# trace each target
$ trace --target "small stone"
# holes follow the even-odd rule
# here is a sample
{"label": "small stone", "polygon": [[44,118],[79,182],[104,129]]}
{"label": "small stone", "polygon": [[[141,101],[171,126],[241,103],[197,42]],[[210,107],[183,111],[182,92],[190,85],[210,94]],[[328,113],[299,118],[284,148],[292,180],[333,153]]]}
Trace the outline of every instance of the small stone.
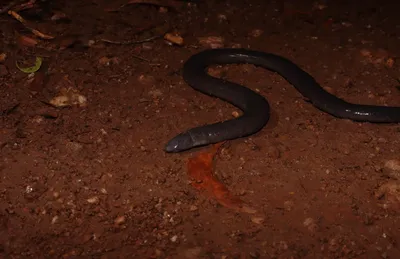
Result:
{"label": "small stone", "polygon": [[147,93],[153,98],[156,99],[162,96],[163,94],[163,92],[161,90],[157,89],[153,90],[152,90]]}
{"label": "small stone", "polygon": [[235,111],[234,112],[233,110],[232,115],[234,118],[238,118],[240,116],[239,112]]}
{"label": "small stone", "polygon": [[390,181],[380,186],[378,190],[375,193],[375,197],[383,201],[383,202],[382,206],[385,208],[389,208],[396,211],[400,211],[400,185],[399,181]]}
{"label": "small stone", "polygon": [[120,225],[124,223],[125,223],[126,219],[126,217],[124,216],[118,216],[114,221],[114,222],[116,225]]}
{"label": "small stone", "polygon": [[311,218],[307,218],[303,223],[304,226],[308,228],[307,229],[311,232],[315,232],[318,228],[317,224],[313,221],[315,220]]}
{"label": "small stone", "polygon": [[385,63],[385,66],[388,68],[392,68],[393,67],[395,62],[393,58],[388,58]]}
{"label": "small stone", "polygon": [[388,176],[397,180],[400,180],[400,161],[398,160],[388,160],[387,162],[386,160],[384,167],[387,170],[385,170]]}
{"label": "small stone", "polygon": [[60,195],[60,193],[58,192],[53,192],[53,197],[56,199],[58,199]]}
{"label": "small stone", "polygon": [[231,48],[242,48],[242,45],[239,43],[235,43],[231,45]]}
{"label": "small stone", "polygon": [[97,196],[93,196],[95,197],[92,197],[88,199],[87,198],[87,202],[91,204],[95,204],[99,203],[99,198]]}
{"label": "small stone", "polygon": [[54,216],[52,219],[51,224],[55,224],[58,220],[59,217],[58,216]]}
{"label": "small stone", "polygon": [[398,160],[389,160],[385,163],[385,167],[391,170],[396,171],[400,171],[400,161]]}
{"label": "small stone", "polygon": [[264,217],[254,216],[255,217],[251,217],[251,221],[256,224],[262,224],[264,221],[265,220]]}
{"label": "small stone", "polygon": [[248,34],[251,36],[255,38],[259,37],[263,34],[263,30],[259,29],[255,29],[253,30]]}
{"label": "small stone", "polygon": [[179,236],[175,235],[170,238],[171,242],[175,242],[174,243],[178,240],[178,237]]}
{"label": "small stone", "polygon": [[98,64],[105,66],[109,66],[111,61],[111,59],[107,57],[103,56],[105,57],[101,57],[98,62],[100,63]]}
{"label": "small stone", "polygon": [[198,207],[194,205],[191,205],[189,209],[191,211],[197,211],[198,209]]}

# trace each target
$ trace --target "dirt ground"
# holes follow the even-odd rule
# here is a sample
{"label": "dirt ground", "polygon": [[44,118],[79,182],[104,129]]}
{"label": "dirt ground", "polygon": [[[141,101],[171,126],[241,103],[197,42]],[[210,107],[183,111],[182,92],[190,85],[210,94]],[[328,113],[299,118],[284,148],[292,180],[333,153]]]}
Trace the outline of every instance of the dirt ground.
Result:
{"label": "dirt ground", "polygon": [[[250,65],[232,65],[213,68],[219,75],[258,91],[270,101],[273,116],[265,128],[253,136],[228,142],[216,158],[214,174],[229,190],[257,210],[253,213],[242,213],[220,205],[212,196],[193,187],[187,174],[187,160],[206,147],[175,154],[165,153],[163,149],[169,139],[192,127],[232,118],[236,108],[222,101],[196,92],[183,81],[181,71],[184,61],[199,51],[213,46],[244,47],[279,54],[292,60],[312,75],[329,91],[349,102],[395,106],[400,104],[400,65],[395,61],[400,55],[400,20],[396,1],[324,1],[197,1],[193,3],[182,2],[175,8],[141,4],[122,5],[128,1],[54,1],[41,1],[31,8],[18,12],[38,31],[56,37],[52,40],[34,36],[27,27],[5,12],[0,15],[0,131],[0,258],[354,258],[400,258],[400,185],[399,124],[358,123],[335,118],[316,109],[280,76]],[[160,38],[153,39],[164,29],[185,41],[183,45]],[[18,69],[34,65],[36,55],[43,57],[42,67],[34,74]],[[48,104],[58,96],[79,102],[66,107]],[[142,44],[132,41],[150,39]],[[166,6],[174,2],[162,1]]]}

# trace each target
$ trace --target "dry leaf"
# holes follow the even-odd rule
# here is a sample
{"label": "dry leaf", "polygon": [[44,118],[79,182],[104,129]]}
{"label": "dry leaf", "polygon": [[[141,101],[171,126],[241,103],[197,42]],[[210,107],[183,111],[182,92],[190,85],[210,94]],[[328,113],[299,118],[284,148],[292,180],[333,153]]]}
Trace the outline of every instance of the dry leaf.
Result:
{"label": "dry leaf", "polygon": [[8,14],[12,16],[20,22],[28,29],[34,34],[39,37],[45,39],[53,39],[54,37],[50,35],[45,34],[35,29],[30,27],[27,22],[23,19],[24,18],[17,13],[18,12],[12,11],[8,11]]}
{"label": "dry leaf", "polygon": [[87,98],[79,93],[76,89],[72,88],[62,88],[59,95],[50,100],[49,103],[54,106],[59,108],[64,107],[76,105],[81,107],[86,106],[87,100]]}
{"label": "dry leaf", "polygon": [[167,33],[164,35],[164,39],[167,40],[167,41],[177,45],[183,45],[184,41],[182,37],[178,35],[176,35],[169,33]]}
{"label": "dry leaf", "polygon": [[18,43],[23,46],[29,47],[33,47],[37,45],[38,43],[38,41],[30,37],[23,35],[19,35],[18,39]]}
{"label": "dry leaf", "polygon": [[7,58],[7,54],[5,53],[0,53],[0,63],[3,63],[6,59]]}

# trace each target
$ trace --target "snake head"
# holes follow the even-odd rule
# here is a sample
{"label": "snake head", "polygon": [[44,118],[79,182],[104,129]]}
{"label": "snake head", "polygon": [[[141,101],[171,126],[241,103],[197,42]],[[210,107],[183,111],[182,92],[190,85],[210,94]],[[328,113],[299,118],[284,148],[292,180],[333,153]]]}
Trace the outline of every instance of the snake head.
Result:
{"label": "snake head", "polygon": [[169,141],[165,147],[165,151],[169,153],[175,153],[187,150],[193,147],[194,143],[189,133],[181,133]]}

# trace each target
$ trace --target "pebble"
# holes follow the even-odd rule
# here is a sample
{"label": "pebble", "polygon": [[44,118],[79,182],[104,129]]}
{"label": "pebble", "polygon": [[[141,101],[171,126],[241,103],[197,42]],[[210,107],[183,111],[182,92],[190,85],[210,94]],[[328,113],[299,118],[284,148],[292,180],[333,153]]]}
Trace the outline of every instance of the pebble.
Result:
{"label": "pebble", "polygon": [[98,64],[105,66],[109,66],[111,62],[111,59],[107,57],[103,56],[105,57],[101,57],[98,62],[100,63]]}
{"label": "pebble", "polygon": [[389,160],[385,162],[384,167],[386,169],[388,176],[393,178],[397,180],[400,180],[400,161],[398,160]]}
{"label": "pebble", "polygon": [[152,90],[147,93],[151,96],[151,97],[155,99],[160,97],[164,94],[163,93],[161,90],[157,89],[153,90]]}
{"label": "pebble", "polygon": [[239,112],[235,111],[234,112],[233,110],[232,115],[234,118],[238,118],[240,116]]}
{"label": "pebble", "polygon": [[388,160],[387,162],[386,160],[385,167],[387,168],[394,171],[399,171],[400,173],[400,161],[398,160]]}
{"label": "pebble", "polygon": [[252,217],[251,216],[251,221],[256,224],[262,224],[264,221],[265,220],[264,217],[256,216]]}
{"label": "pebble", "polygon": [[58,192],[53,192],[53,197],[56,199],[58,199],[60,195],[60,193]]}
{"label": "pebble", "polygon": [[178,237],[179,236],[175,235],[170,238],[171,242],[175,242],[174,243],[177,241]]}
{"label": "pebble", "polygon": [[304,220],[303,225],[311,232],[315,232],[318,228],[317,224],[315,223],[314,219],[310,218],[308,218]]}
{"label": "pebble", "polygon": [[126,217],[124,216],[118,216],[114,221],[114,222],[116,225],[120,225],[124,223],[125,223],[126,219]]}
{"label": "pebble", "polygon": [[51,221],[51,224],[55,224],[57,222],[59,217],[58,216],[54,216]]}
{"label": "pebble", "polygon": [[383,200],[384,203],[382,204],[384,208],[390,208],[397,211],[400,211],[400,182],[398,181],[390,181],[380,186],[378,190],[376,191],[375,196],[378,199]]}
{"label": "pebble", "polygon": [[189,209],[191,211],[197,211],[198,209],[198,207],[194,205],[191,205]]}
{"label": "pebble", "polygon": [[263,30],[259,29],[255,29],[253,30],[248,34],[251,36],[255,38],[259,37],[263,34]]}
{"label": "pebble", "polygon": [[90,198],[89,199],[88,197],[87,202],[91,204],[95,204],[99,203],[99,198],[96,196]]}
{"label": "pebble", "polygon": [[235,43],[231,45],[231,48],[242,48],[242,45],[238,43]]}

